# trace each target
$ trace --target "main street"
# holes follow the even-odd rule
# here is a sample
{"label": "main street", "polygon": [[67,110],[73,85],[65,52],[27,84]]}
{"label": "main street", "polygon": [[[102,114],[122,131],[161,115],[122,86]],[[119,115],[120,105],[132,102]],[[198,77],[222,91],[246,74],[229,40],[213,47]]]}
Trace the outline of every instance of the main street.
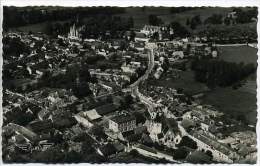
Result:
{"label": "main street", "polygon": [[149,112],[152,119],[155,118],[155,111],[154,111],[156,106],[155,105],[152,101],[150,101],[148,97],[145,96],[139,92],[139,84],[143,82],[148,78],[150,73],[152,72],[154,65],[154,54],[153,49],[149,49],[148,58],[148,68],[143,76],[142,76],[135,82],[129,86],[130,89],[133,96],[138,97],[142,103],[144,103],[146,105],[148,112]]}

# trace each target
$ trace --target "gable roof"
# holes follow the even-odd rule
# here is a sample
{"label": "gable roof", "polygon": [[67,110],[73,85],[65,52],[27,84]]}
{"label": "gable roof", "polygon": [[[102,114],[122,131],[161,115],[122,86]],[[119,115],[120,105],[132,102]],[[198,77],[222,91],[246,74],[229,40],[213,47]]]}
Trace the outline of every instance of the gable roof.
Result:
{"label": "gable roof", "polygon": [[92,121],[93,120],[95,120],[101,118],[102,116],[97,113],[96,109],[94,109],[84,112],[85,116],[87,116],[88,119]]}
{"label": "gable roof", "polygon": [[106,104],[95,108],[96,112],[100,115],[102,116],[115,111],[118,109],[118,106],[117,106],[112,103],[113,104]]}
{"label": "gable roof", "polygon": [[147,38],[145,34],[141,32],[136,32],[136,36],[134,37],[139,38]]}

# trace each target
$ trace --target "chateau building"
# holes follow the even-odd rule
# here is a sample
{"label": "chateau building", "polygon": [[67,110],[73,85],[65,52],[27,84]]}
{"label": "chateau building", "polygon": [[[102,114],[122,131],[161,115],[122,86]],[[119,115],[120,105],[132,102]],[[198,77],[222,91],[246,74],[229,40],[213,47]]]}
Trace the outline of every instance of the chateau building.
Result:
{"label": "chateau building", "polygon": [[113,130],[115,132],[124,132],[131,131],[136,128],[136,121],[135,117],[129,114],[125,114],[127,113],[123,114],[122,114],[114,117],[109,120],[109,129]]}

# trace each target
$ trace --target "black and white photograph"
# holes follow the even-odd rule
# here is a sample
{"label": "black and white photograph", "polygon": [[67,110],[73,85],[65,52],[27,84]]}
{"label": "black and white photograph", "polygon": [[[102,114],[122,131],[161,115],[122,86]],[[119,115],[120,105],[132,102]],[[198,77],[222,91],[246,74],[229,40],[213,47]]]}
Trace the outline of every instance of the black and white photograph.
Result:
{"label": "black and white photograph", "polygon": [[177,164],[256,164],[257,160],[257,56],[257,27],[258,7],[212,7],[204,6],[194,7],[130,6],[126,7],[114,6],[21,6],[13,6],[3,6],[2,33],[2,158],[3,164],[35,163],[51,164],[90,163],[110,163]]}

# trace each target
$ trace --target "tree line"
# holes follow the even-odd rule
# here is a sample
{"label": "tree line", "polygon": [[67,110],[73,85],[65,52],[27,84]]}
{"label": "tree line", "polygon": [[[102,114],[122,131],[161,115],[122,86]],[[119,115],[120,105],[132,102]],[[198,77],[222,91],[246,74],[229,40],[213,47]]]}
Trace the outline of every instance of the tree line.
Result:
{"label": "tree line", "polygon": [[194,59],[192,62],[191,69],[196,72],[195,73],[195,80],[204,83],[206,83],[208,87],[214,87],[219,86],[224,87],[232,85],[244,79],[248,76],[256,71],[256,67],[254,64],[250,64],[238,63],[240,64],[235,63],[209,59]]}
{"label": "tree line", "polygon": [[256,26],[252,26],[244,24],[240,24],[242,25],[223,26],[225,25],[210,25],[198,32],[198,36],[205,36],[209,39],[207,40],[210,41],[217,43],[244,43],[248,42],[248,43],[257,41],[257,35]]}
{"label": "tree line", "polygon": [[12,27],[24,26],[30,24],[34,24],[49,21],[47,22],[56,21],[62,21],[70,19],[77,19],[77,17],[84,17],[96,15],[111,15],[115,14],[124,13],[125,12],[125,8],[115,7],[74,7],[76,8],[70,7],[20,7],[4,6],[3,9],[3,24],[4,30],[6,30]]}

